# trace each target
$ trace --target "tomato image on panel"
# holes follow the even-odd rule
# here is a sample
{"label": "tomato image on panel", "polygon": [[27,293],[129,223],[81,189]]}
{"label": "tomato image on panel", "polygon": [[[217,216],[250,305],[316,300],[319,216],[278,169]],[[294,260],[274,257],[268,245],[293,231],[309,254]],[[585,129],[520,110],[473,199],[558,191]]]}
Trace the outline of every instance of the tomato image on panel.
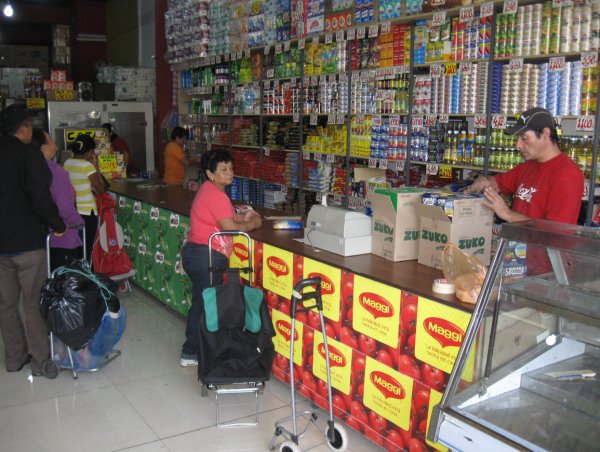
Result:
{"label": "tomato image on panel", "polygon": [[[350,387],[352,363],[352,349],[338,341],[328,338],[329,357],[331,376],[331,385],[347,395],[350,395]],[[319,378],[322,382],[327,382],[325,345],[323,341],[323,336],[321,332],[315,330],[314,335],[313,360],[313,374]]]}
{"label": "tomato image on panel", "polygon": [[[464,338],[465,332],[472,314],[426,299],[420,299],[417,310],[415,353],[416,358],[428,365],[447,373],[451,372],[459,350]],[[471,353],[462,378],[472,382],[475,355]],[[431,385],[435,389],[441,390],[442,388]]]}
{"label": "tomato image on panel", "polygon": [[265,244],[263,246],[263,288],[271,291],[288,299],[290,298],[293,288],[293,253]]}
{"label": "tomato image on panel", "polygon": [[[276,334],[273,340],[276,352],[284,356],[289,357],[290,353],[291,325],[291,317],[275,309],[273,309],[271,313],[272,321]],[[300,366],[302,365],[303,355],[303,324],[299,322],[295,322],[294,341],[294,363]]]}
{"label": "tomato image on panel", "polygon": [[368,408],[400,427],[401,429],[408,430],[411,416],[411,409],[413,386],[413,381],[412,379],[389,367],[380,363],[374,359],[367,357],[366,360],[365,377],[363,401],[364,406]]}
{"label": "tomato image on panel", "polygon": [[303,268],[304,278],[311,278],[320,276],[322,280],[321,285],[321,292],[323,303],[323,312],[324,316],[338,323],[340,316],[340,293],[341,269],[324,264],[308,258],[304,258],[304,263]]}
{"label": "tomato image on panel", "polygon": [[353,311],[352,326],[354,330],[380,342],[395,348],[398,346],[399,334],[401,290],[360,276],[354,275],[354,282]]}

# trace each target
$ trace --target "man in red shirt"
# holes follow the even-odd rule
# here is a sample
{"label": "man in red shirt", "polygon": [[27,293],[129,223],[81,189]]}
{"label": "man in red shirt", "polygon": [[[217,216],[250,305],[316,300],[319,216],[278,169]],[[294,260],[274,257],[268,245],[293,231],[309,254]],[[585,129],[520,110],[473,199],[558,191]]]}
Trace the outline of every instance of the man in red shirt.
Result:
{"label": "man in red shirt", "polygon": [[[483,193],[485,197],[485,204],[495,212],[498,217],[508,222],[521,221],[529,219],[545,219],[563,223],[576,224],[579,214],[584,187],[583,175],[579,167],[560,151],[558,144],[559,140],[553,116],[547,110],[537,107],[525,111],[518,119],[515,125],[508,128],[506,132],[518,137],[516,146],[525,162],[506,172],[492,176],[479,176],[469,188],[466,193]],[[511,210],[498,193],[515,194]]]}

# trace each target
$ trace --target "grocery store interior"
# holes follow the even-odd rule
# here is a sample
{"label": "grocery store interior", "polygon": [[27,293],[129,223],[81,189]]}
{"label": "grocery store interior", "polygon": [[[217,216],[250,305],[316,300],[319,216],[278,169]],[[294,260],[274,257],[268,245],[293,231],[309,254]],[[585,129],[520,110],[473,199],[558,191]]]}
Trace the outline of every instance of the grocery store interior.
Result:
{"label": "grocery store interior", "polygon": [[[17,370],[0,354],[0,434],[2,451],[264,451],[298,451],[595,450],[600,440],[600,316],[598,308],[600,289],[600,0],[0,0],[0,110],[18,105],[57,143],[56,161],[61,165],[75,157],[85,134],[92,141],[97,171],[106,181],[109,215],[119,226],[99,233],[95,248],[127,255],[126,271],[109,274],[119,285],[108,299],[102,282],[93,289],[102,305],[92,334],[75,346],[72,362],[57,327],[53,352],[38,372],[28,360]],[[215,186],[229,197],[238,226],[249,233],[218,242],[231,267],[253,270],[239,279],[260,293],[258,306],[243,298],[244,324],[230,330],[267,340],[268,346],[244,343],[244,359],[254,355],[267,372],[266,386],[257,392],[256,380],[236,392],[218,378],[206,391],[203,356],[184,353],[188,312],[192,312],[192,275],[186,275],[184,249],[200,214],[191,207],[204,187]],[[272,445],[276,422],[294,412],[289,381],[296,390],[296,411],[316,412],[318,419],[294,445],[289,418]],[[311,307],[293,314],[297,285],[307,280],[322,299],[321,316]],[[215,175],[226,159],[204,174],[199,163],[205,155],[231,156],[235,178],[225,184]],[[209,315],[226,317],[218,302],[202,307],[199,340],[220,341]],[[48,326],[60,324],[60,295],[54,312],[45,298],[41,305]],[[325,437],[328,397],[332,400],[336,437]],[[0,262],[19,257],[22,250],[0,250]],[[253,420],[257,399],[258,426],[222,426]],[[219,210],[220,204],[203,201],[205,209]]]}

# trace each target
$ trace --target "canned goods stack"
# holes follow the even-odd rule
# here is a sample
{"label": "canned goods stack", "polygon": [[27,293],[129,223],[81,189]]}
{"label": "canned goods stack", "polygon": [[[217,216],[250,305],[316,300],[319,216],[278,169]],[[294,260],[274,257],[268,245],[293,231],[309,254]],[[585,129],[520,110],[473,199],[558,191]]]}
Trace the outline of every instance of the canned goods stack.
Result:
{"label": "canned goods stack", "polygon": [[224,0],[213,1],[210,4],[209,12],[210,32],[210,39],[208,39],[208,55],[219,55],[229,51],[230,46],[229,35],[229,9]]}
{"label": "canned goods stack", "polygon": [[473,64],[471,73],[467,74],[461,74],[461,91],[458,104],[458,112],[463,113],[476,113],[477,94],[478,82],[477,84],[478,70],[479,66],[477,64]]}
{"label": "canned goods stack", "polygon": [[571,88],[570,82],[571,74],[571,62],[566,62],[563,71],[559,72],[559,96],[558,109],[557,114],[562,116],[569,114],[570,88]]}
{"label": "canned goods stack", "polygon": [[429,147],[429,128],[414,128],[412,131],[410,151],[410,156],[411,160],[426,162],[428,161]]}
{"label": "canned goods stack", "polygon": [[575,61],[570,63],[571,71],[569,93],[568,110],[567,114],[574,115],[581,115],[582,85],[583,73],[580,61]]}
{"label": "canned goods stack", "polygon": [[389,124],[385,119],[382,124],[383,125],[377,126],[373,125],[371,129],[371,133],[370,156],[372,158],[377,158],[388,159]]}
{"label": "canned goods stack", "polygon": [[582,71],[581,104],[581,115],[592,115],[596,114],[597,106],[597,99],[599,86],[600,72],[600,66],[596,66],[595,68],[584,68]]}
{"label": "canned goods stack", "polygon": [[[488,93],[488,62],[481,62],[476,64],[477,81],[476,79],[477,86],[475,108],[474,113],[484,113],[487,111]],[[495,86],[492,89],[492,100],[494,95],[494,91],[500,88]]]}
{"label": "canned goods stack", "polygon": [[546,104],[546,109],[554,115],[558,115],[559,99],[561,72],[549,72],[547,66],[549,65],[542,65],[547,67],[545,69],[547,72],[547,81]]}
{"label": "canned goods stack", "polygon": [[388,137],[388,158],[394,160],[403,159],[407,159],[408,141],[408,129],[406,124],[398,122],[396,123],[390,119]]}
{"label": "canned goods stack", "polygon": [[460,101],[462,85],[462,78],[459,72],[451,77],[451,85],[450,108],[450,113],[460,113]]}
{"label": "canned goods stack", "polygon": [[165,16],[165,32],[167,47],[167,58],[169,63],[176,63],[181,62],[193,57],[207,57],[209,48],[210,24],[208,12],[210,2],[203,0],[194,0],[186,4],[180,3],[174,4],[170,4]]}
{"label": "canned goods stack", "polygon": [[359,121],[357,117],[353,116],[351,119],[351,132],[350,151],[350,155],[354,157],[368,158],[370,154],[371,136],[370,131],[372,124],[372,118],[369,116],[364,117],[364,121]]}
{"label": "canned goods stack", "polygon": [[544,63],[539,65],[539,74],[537,90],[538,94],[538,106],[542,108],[548,108],[547,105],[548,83],[549,74],[548,71],[548,63]]}
{"label": "canned goods stack", "polygon": [[431,103],[432,79],[428,76],[416,76],[413,94],[414,103],[413,104],[413,114],[418,115],[426,115],[431,113]]}
{"label": "canned goods stack", "polygon": [[591,6],[591,24],[590,28],[591,30],[590,50],[600,50],[600,2],[595,1]]}

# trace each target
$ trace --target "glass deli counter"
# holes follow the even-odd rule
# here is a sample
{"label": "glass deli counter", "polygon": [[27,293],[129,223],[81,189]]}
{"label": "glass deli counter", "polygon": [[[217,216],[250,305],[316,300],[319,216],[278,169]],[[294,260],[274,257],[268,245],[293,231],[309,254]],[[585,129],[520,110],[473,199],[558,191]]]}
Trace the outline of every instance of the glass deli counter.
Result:
{"label": "glass deli counter", "polygon": [[[598,450],[600,439],[600,229],[568,225],[541,220],[532,220],[528,222],[503,224],[498,250],[488,272],[442,400],[433,411],[428,436],[429,441],[437,441],[453,450],[553,450]],[[527,266],[527,276],[514,278],[512,270],[515,265]]]}

